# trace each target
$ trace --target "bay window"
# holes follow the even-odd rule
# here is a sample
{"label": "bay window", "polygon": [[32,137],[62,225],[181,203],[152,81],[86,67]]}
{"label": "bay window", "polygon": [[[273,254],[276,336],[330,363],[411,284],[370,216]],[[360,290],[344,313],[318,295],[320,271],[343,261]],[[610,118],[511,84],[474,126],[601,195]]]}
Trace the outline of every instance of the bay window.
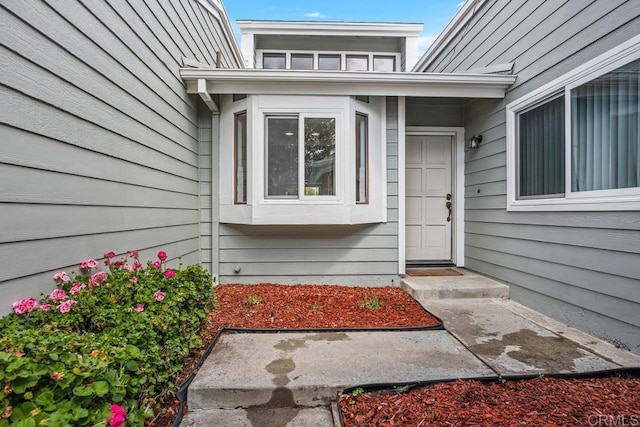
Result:
{"label": "bay window", "polygon": [[640,205],[640,36],[628,42],[507,106],[508,210],[637,210]]}
{"label": "bay window", "polygon": [[220,177],[220,221],[241,224],[360,224],[386,221],[386,150],[379,135],[384,135],[384,97],[369,97],[365,103],[353,96],[294,96],[251,95],[235,101],[231,94],[221,97],[221,138],[219,163]]}

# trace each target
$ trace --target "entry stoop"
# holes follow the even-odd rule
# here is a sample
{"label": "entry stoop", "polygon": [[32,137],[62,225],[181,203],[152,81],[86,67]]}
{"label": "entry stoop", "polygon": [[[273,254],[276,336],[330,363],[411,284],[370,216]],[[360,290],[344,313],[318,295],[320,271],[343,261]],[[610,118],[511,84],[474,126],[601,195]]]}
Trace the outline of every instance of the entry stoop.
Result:
{"label": "entry stoop", "polygon": [[509,299],[509,287],[487,277],[462,268],[452,268],[456,271],[463,274],[456,276],[411,276],[407,275],[401,279],[401,286],[418,301],[446,299],[477,298],[496,298]]}

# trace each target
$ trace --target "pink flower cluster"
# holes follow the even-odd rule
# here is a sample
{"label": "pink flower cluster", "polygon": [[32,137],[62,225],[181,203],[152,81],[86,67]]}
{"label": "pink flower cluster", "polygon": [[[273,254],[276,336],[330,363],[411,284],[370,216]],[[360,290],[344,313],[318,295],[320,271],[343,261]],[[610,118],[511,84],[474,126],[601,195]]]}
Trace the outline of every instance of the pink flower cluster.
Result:
{"label": "pink flower cluster", "polygon": [[74,282],[70,290],[70,293],[74,295],[79,293],[80,291],[86,287],[86,285],[82,283],[78,282]]}
{"label": "pink flower cluster", "polygon": [[55,289],[55,290],[51,292],[50,297],[52,300],[56,300],[56,301],[60,300],[60,301],[65,299],[67,296],[64,290],[62,289]]}
{"label": "pink flower cluster", "polygon": [[65,283],[71,280],[70,279],[70,278],[66,272],[62,272],[55,274],[53,278],[56,282],[61,283]]}
{"label": "pink flower cluster", "polygon": [[66,313],[70,312],[71,307],[77,305],[77,301],[70,299],[63,302],[57,306],[58,310],[62,313]]}
{"label": "pink flower cluster", "polygon": [[126,417],[126,412],[122,406],[115,404],[111,404],[111,414],[108,421],[110,427],[121,427],[124,425]]}
{"label": "pink flower cluster", "polygon": [[157,256],[162,262],[166,261],[167,257],[167,255],[165,251],[159,251],[157,255]]}
{"label": "pink flower cluster", "polygon": [[89,281],[89,286],[92,287],[96,287],[98,286],[108,278],[108,277],[107,273],[103,271],[99,271],[99,272],[94,273],[91,277]]}
{"label": "pink flower cluster", "polygon": [[166,294],[163,292],[159,290],[154,294],[154,297],[157,302],[158,300],[158,302],[163,300]]}
{"label": "pink flower cluster", "polygon": [[144,304],[138,303],[135,308],[134,310],[137,312],[141,312],[144,311]]}
{"label": "pink flower cluster", "polygon": [[12,306],[15,313],[20,314],[28,313],[37,307],[37,301],[33,298],[26,298],[18,301],[14,302]]}
{"label": "pink flower cluster", "polygon": [[86,260],[83,260],[80,264],[80,268],[82,269],[89,270],[95,268],[97,268],[98,264],[94,259],[90,259]]}
{"label": "pink flower cluster", "polygon": [[171,269],[167,269],[164,273],[164,274],[167,278],[171,278],[175,277],[175,271]]}

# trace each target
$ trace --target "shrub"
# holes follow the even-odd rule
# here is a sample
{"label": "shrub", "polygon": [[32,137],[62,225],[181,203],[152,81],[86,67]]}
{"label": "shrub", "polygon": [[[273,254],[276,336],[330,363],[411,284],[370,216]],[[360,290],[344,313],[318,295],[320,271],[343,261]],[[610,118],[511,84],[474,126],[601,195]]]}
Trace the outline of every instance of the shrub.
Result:
{"label": "shrub", "polygon": [[123,407],[127,425],[143,425],[144,419],[152,416],[158,398],[176,392],[174,382],[191,350],[203,346],[199,333],[205,318],[216,302],[210,275],[201,266],[189,266],[184,269],[169,269],[166,265],[167,254],[162,251],[158,254],[159,261],[148,262],[146,268],[139,262],[137,251],[114,262],[115,253],[105,254],[108,271],[93,271],[99,266],[93,259],[80,263],[80,274],[60,272],[53,277],[59,287],[39,302],[29,298],[14,303],[14,312],[0,319],[0,426],[100,426],[121,424]]}

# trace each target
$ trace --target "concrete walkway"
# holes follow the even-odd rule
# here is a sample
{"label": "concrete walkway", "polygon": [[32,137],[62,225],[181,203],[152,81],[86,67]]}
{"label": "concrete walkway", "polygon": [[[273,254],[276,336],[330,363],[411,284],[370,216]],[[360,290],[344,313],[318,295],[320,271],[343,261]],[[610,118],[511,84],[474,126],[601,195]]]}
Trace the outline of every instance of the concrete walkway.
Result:
{"label": "concrete walkway", "polygon": [[362,385],[533,374],[580,373],[628,367],[640,367],[640,357],[618,349],[609,344],[553,320],[512,301],[500,298],[421,300],[425,308],[442,319],[447,329],[443,331],[228,334],[221,337],[189,388],[188,399],[189,411],[181,426],[335,426],[337,421],[330,405],[344,388]]}

